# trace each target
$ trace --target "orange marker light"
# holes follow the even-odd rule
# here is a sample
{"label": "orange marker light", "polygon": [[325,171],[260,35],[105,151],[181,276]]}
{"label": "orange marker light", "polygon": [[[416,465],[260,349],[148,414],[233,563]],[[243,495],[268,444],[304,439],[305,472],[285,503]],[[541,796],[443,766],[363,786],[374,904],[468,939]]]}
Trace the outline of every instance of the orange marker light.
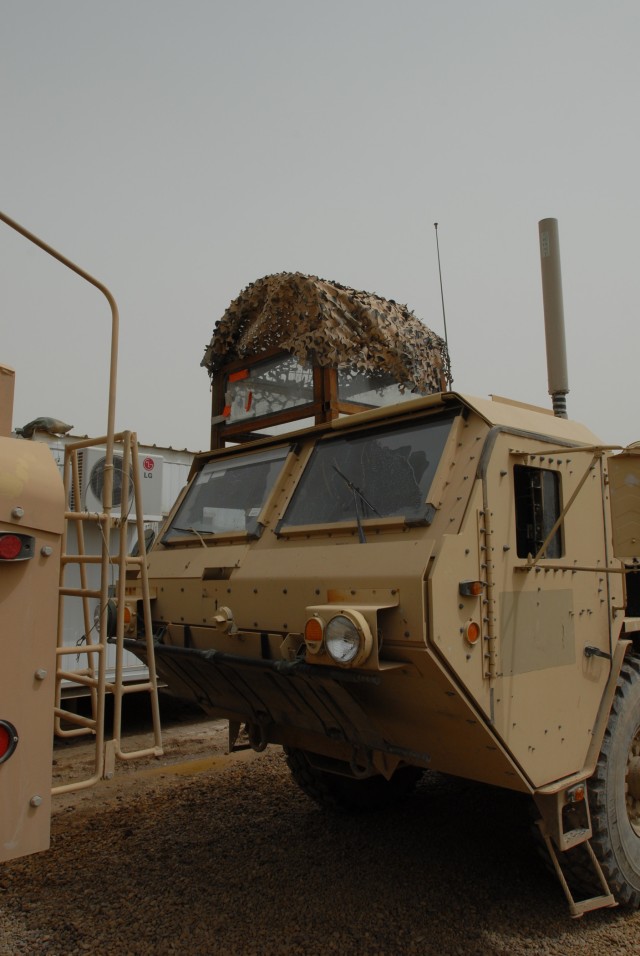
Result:
{"label": "orange marker light", "polygon": [[304,635],[305,642],[308,652],[313,655],[318,654],[321,650],[323,646],[324,636],[324,623],[319,617],[315,616],[308,619],[305,624]]}
{"label": "orange marker light", "polygon": [[308,619],[305,625],[304,637],[306,643],[318,643],[322,641],[323,637],[323,628],[322,623],[318,617],[313,617]]}
{"label": "orange marker light", "polygon": [[476,644],[480,636],[480,627],[475,621],[470,621],[464,626],[463,633],[466,641],[472,646]]}
{"label": "orange marker light", "polygon": [[567,801],[573,803],[583,802],[586,798],[586,787],[584,783],[581,783],[567,791]]}

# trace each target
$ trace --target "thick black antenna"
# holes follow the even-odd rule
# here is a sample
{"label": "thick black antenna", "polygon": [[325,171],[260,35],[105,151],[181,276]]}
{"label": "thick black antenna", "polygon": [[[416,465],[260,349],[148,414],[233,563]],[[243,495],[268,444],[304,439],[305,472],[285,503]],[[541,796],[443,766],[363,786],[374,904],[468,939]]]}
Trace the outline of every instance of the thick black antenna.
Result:
{"label": "thick black antenna", "polygon": [[[442,277],[438,235],[438,224],[436,221],[434,224],[436,239],[437,254],[439,277],[441,296],[444,331],[445,344],[447,348],[447,354],[448,352],[448,339],[445,308]],[[451,386],[451,374],[449,370],[448,377],[448,385]]]}

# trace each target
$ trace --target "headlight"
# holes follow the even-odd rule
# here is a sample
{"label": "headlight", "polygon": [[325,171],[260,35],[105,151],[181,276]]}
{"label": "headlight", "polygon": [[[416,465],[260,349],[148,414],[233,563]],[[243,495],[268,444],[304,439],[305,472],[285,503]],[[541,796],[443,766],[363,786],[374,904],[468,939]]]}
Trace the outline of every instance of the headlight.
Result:
{"label": "headlight", "polygon": [[344,664],[349,663],[357,656],[360,644],[360,635],[354,623],[344,615],[336,615],[327,625],[325,631],[325,645],[330,656],[338,663]]}
{"label": "headlight", "polygon": [[372,648],[372,635],[366,621],[362,615],[355,611],[348,611],[337,615],[330,619],[324,630],[324,641],[327,652],[336,663],[344,665],[351,664],[361,664],[369,655]]}

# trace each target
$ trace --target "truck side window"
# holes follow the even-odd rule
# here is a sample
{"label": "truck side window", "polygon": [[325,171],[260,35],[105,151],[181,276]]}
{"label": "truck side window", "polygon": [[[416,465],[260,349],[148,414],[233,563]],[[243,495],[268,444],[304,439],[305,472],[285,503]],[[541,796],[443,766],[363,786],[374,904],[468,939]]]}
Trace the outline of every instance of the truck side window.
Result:
{"label": "truck side window", "polygon": [[640,568],[635,560],[632,564],[626,564],[626,582],[627,598],[626,615],[633,617],[640,617]]}
{"label": "truck side window", "polygon": [[[516,524],[517,556],[525,558],[536,555],[561,513],[560,494],[560,476],[558,472],[547,469],[514,465],[514,481]],[[563,552],[562,528],[559,528],[547,546],[545,558],[559,558]]]}

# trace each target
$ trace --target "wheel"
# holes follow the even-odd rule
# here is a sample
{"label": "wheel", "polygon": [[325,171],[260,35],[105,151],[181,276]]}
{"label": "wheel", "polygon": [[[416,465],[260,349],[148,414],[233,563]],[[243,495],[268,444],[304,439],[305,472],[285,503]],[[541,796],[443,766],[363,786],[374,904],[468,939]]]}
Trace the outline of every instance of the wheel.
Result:
{"label": "wheel", "polygon": [[618,902],[632,906],[640,906],[640,658],[628,657],[621,670],[615,695],[596,770],[589,784],[589,801],[593,830],[592,845],[613,894]]}
{"label": "wheel", "polygon": [[410,766],[399,767],[389,780],[380,775],[363,778],[355,778],[341,775],[318,769],[309,762],[306,752],[301,750],[285,749],[287,763],[293,778],[302,791],[323,807],[334,811],[351,812],[360,812],[381,809],[405,797],[414,789],[424,772],[419,768]]}

